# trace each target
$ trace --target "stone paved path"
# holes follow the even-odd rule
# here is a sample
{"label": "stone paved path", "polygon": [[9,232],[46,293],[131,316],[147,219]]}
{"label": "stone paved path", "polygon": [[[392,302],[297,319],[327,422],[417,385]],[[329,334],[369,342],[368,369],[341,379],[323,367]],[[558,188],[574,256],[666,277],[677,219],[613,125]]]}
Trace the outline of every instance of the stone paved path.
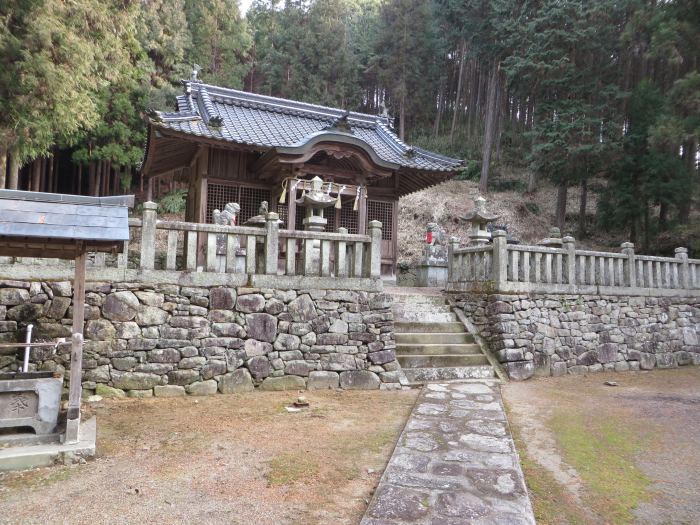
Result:
{"label": "stone paved path", "polygon": [[421,393],[360,525],[451,525],[474,524],[505,525],[534,524],[535,520],[517,455],[508,427],[498,385],[494,382],[428,384]]}

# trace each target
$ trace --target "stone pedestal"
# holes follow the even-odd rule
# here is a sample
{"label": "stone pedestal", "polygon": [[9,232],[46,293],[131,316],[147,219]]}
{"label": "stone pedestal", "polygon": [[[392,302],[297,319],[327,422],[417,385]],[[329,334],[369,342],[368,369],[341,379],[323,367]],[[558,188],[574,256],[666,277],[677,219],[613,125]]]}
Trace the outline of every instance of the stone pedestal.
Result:
{"label": "stone pedestal", "polygon": [[443,264],[420,264],[417,268],[417,286],[424,287],[436,287],[443,288],[446,286],[448,273],[448,267],[446,262]]}
{"label": "stone pedestal", "polygon": [[52,377],[50,373],[17,373],[17,374],[0,374],[0,428],[14,428],[29,427],[33,428],[36,434],[50,434],[55,431],[57,422],[63,383],[62,379]]}

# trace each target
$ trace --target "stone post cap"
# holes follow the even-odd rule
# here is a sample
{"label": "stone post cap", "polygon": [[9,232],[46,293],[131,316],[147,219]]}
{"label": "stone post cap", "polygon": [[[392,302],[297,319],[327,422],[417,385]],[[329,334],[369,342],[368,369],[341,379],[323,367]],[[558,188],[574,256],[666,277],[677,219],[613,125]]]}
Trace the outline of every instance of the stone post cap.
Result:
{"label": "stone post cap", "polygon": [[562,242],[565,243],[575,243],[575,239],[574,237],[570,235],[567,235],[562,238]]}
{"label": "stone post cap", "polygon": [[152,201],[148,201],[143,203],[143,209],[146,210],[157,210],[158,206],[158,204]]}
{"label": "stone post cap", "polygon": [[459,238],[455,237],[456,236],[452,236],[449,238],[449,242],[452,244],[458,244],[459,242]]}
{"label": "stone post cap", "polygon": [[498,229],[492,232],[492,236],[493,238],[498,237],[506,237],[507,235],[506,231],[504,230]]}
{"label": "stone post cap", "polygon": [[688,254],[688,248],[684,247],[676,247],[674,251],[675,254]]}
{"label": "stone post cap", "polygon": [[274,212],[270,212],[266,214],[266,220],[269,221],[277,221],[279,218],[279,214]]}
{"label": "stone post cap", "polygon": [[348,229],[344,227],[339,227],[337,231],[338,233],[342,234],[346,234],[348,233]]}
{"label": "stone post cap", "polygon": [[620,247],[623,249],[634,249],[634,243],[628,242],[623,242]]}
{"label": "stone post cap", "polygon": [[369,228],[382,228],[382,224],[381,222],[376,220],[373,220],[369,222]]}

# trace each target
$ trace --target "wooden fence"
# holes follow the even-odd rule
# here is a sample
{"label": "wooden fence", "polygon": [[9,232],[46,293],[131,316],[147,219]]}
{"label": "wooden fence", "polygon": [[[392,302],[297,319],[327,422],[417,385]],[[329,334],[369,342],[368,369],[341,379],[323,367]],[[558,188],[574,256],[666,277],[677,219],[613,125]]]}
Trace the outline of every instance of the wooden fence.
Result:
{"label": "wooden fence", "polygon": [[493,244],[460,248],[456,239],[452,238],[449,250],[448,280],[447,291],[465,291],[486,290],[510,293],[529,292],[562,293],[651,294],[662,291],[662,295],[677,295],[681,294],[700,295],[700,260],[688,258],[687,248],[676,248],[674,258],[636,255],[632,243],[622,243],[621,253],[576,250],[574,237],[564,237],[562,248],[506,244],[505,232],[497,231],[493,233]]}

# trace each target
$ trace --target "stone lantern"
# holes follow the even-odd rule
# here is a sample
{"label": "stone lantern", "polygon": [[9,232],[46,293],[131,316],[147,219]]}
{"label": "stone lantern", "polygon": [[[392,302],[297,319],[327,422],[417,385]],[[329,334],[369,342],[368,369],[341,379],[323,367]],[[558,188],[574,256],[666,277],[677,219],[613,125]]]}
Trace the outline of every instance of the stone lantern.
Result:
{"label": "stone lantern", "polygon": [[324,231],[328,221],[324,216],[324,209],[335,205],[339,197],[332,197],[327,193],[322,190],[323,181],[320,177],[316,176],[311,180],[311,190],[304,192],[300,198],[295,201],[306,208],[306,215],[303,221],[304,229],[310,231],[315,231],[320,232]]}
{"label": "stone lantern", "polygon": [[487,224],[499,219],[500,215],[491,213],[486,210],[486,199],[478,195],[474,200],[474,209],[461,219],[471,224],[470,240],[478,245],[484,245],[491,241],[491,234],[487,229]]}

